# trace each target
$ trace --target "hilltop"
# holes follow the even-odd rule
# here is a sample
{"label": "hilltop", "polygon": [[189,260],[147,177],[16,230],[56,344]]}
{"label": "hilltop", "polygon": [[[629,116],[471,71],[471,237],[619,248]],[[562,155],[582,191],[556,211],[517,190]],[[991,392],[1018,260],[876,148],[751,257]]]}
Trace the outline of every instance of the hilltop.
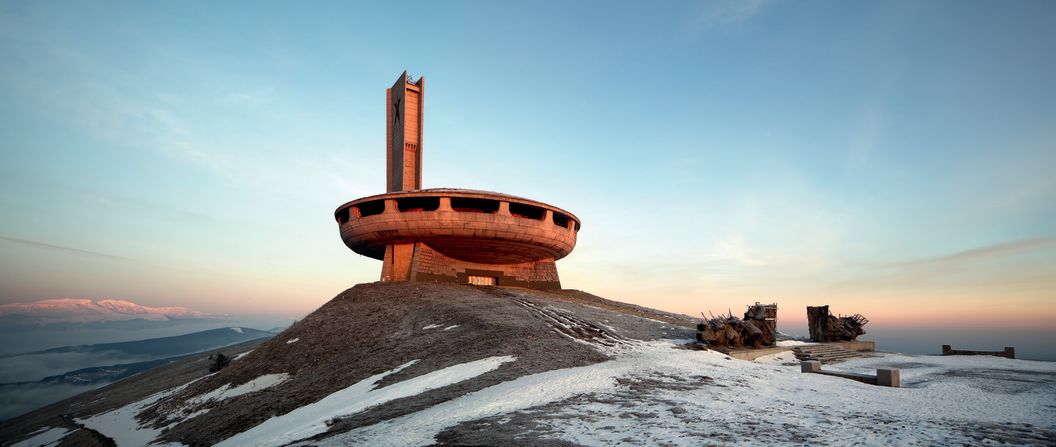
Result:
{"label": "hilltop", "polygon": [[1056,389],[1056,367],[1050,363],[999,359],[881,356],[826,367],[860,372],[883,365],[901,365],[905,388],[881,388],[827,376],[801,374],[791,358],[779,355],[756,362],[738,361],[717,352],[689,350],[683,345],[694,336],[694,318],[607,300],[579,291],[554,292],[411,282],[362,284],[349,289],[279,335],[251,349],[229,348],[236,360],[228,368],[210,376],[204,355],[162,367],[0,424],[0,439],[60,440],[60,445],[142,445],[152,442],[169,445],[659,445],[735,444],[745,442],[839,444],[860,440],[868,444],[1003,441],[1046,444],[1055,434],[1051,396]]}

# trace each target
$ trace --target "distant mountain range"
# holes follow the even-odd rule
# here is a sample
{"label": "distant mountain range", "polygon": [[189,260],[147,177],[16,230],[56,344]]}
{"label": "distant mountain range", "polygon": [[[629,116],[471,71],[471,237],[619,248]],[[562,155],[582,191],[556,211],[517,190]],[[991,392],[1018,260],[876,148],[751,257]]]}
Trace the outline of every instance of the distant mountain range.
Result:
{"label": "distant mountain range", "polygon": [[[29,356],[62,353],[95,353],[113,356],[118,352],[132,358],[156,358],[152,360],[83,368],[44,378],[42,382],[66,383],[81,385],[102,382],[111,382],[191,354],[253,340],[271,338],[275,333],[250,328],[231,327],[210,330],[177,336],[126,342],[56,348],[17,356],[25,358]],[[0,356],[2,358],[16,356]]]}
{"label": "distant mountain range", "polygon": [[131,358],[144,356],[155,357],[169,357],[193,353],[254,339],[273,336],[274,333],[251,328],[237,327],[228,327],[197,332],[178,336],[164,337],[125,342],[60,347],[39,351],[12,355],[0,356],[0,358],[51,354],[80,353],[84,354],[95,353],[104,353],[110,356],[120,355]]}
{"label": "distant mountain range", "polygon": [[136,320],[162,321],[166,320],[183,319],[219,318],[220,316],[181,307],[151,307],[124,300],[50,299],[32,302],[6,304],[0,305],[0,324],[38,325],[39,326],[62,323],[91,323]]}
{"label": "distant mountain range", "polygon": [[[123,300],[51,299],[40,301],[0,305],[0,356],[44,351],[53,348],[76,345],[105,344],[138,340],[163,338],[224,327],[286,327],[292,318],[264,316],[239,317],[209,313],[183,307],[154,307]],[[122,358],[121,361],[141,361],[150,359],[134,359]],[[57,373],[65,372],[71,369],[60,369]],[[0,383],[8,382],[0,378]]]}

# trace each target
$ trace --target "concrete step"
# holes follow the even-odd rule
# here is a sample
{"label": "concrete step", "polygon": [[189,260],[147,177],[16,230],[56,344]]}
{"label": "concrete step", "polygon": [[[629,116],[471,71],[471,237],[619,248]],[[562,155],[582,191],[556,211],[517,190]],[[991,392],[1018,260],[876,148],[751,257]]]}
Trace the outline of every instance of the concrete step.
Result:
{"label": "concrete step", "polygon": [[832,363],[842,361],[853,358],[867,357],[868,353],[847,350],[838,345],[806,345],[793,348],[794,356],[800,361],[815,360],[825,363]]}
{"label": "concrete step", "polygon": [[840,351],[847,350],[839,346],[827,345],[821,345],[817,346],[798,346],[794,348],[796,350],[813,352],[820,351]]}

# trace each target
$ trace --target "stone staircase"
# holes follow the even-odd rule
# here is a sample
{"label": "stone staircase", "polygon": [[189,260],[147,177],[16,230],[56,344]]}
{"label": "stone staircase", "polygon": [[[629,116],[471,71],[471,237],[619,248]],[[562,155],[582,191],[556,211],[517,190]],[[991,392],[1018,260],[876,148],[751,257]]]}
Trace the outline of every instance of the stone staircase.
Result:
{"label": "stone staircase", "polygon": [[793,348],[794,355],[799,361],[817,360],[824,364],[829,364],[842,361],[853,358],[869,357],[872,353],[866,352],[854,351],[846,349],[838,343],[825,343],[823,344],[807,345],[797,346]]}

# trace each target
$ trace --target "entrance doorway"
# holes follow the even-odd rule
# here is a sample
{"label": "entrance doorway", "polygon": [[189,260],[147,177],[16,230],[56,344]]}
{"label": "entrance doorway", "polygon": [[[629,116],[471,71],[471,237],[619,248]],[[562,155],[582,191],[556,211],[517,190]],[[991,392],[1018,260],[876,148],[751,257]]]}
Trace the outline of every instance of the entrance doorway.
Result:
{"label": "entrance doorway", "polygon": [[468,275],[468,284],[472,285],[483,286],[496,286],[498,281],[497,282],[497,277],[487,276]]}

